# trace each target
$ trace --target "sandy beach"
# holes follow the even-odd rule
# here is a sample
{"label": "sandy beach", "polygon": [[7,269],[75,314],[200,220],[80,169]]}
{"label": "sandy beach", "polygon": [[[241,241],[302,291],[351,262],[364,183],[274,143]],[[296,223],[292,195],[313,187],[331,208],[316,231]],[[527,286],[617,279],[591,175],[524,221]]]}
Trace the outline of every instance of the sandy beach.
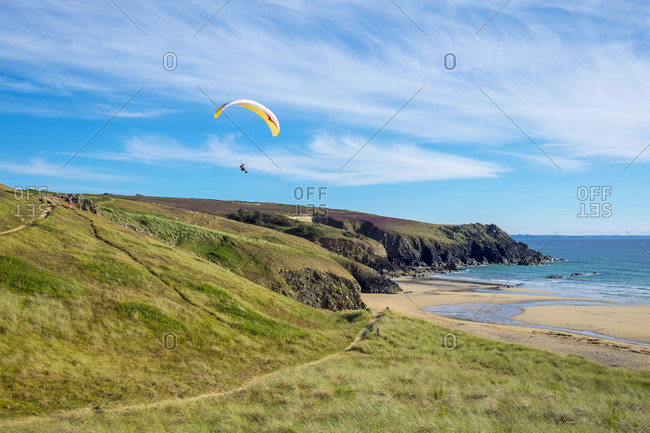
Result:
{"label": "sandy beach", "polygon": [[[641,369],[650,369],[650,346],[621,341],[616,339],[630,340],[650,344],[650,331],[648,325],[650,306],[592,305],[549,305],[524,307],[524,311],[511,319],[524,323],[519,325],[481,323],[477,321],[454,319],[424,309],[444,305],[470,304],[477,309],[482,305],[506,304],[536,301],[558,301],[605,302],[599,299],[555,297],[551,293],[516,287],[496,291],[497,285],[433,278],[420,279],[399,278],[395,280],[402,287],[403,293],[390,295],[380,294],[362,294],[363,300],[370,309],[375,312],[388,308],[395,312],[422,318],[453,329],[457,329],[477,335],[502,341],[518,343],[563,354],[579,355],[604,365]],[[605,338],[572,332],[568,330],[593,332],[615,338]],[[526,326],[531,325],[558,328],[554,330]]]}
{"label": "sandy beach", "polygon": [[585,306],[556,305],[552,306],[536,306],[524,308],[524,312],[513,317],[513,319],[529,324],[589,331],[620,338],[650,344],[650,307],[641,305],[625,306],[614,305],[610,306]]}

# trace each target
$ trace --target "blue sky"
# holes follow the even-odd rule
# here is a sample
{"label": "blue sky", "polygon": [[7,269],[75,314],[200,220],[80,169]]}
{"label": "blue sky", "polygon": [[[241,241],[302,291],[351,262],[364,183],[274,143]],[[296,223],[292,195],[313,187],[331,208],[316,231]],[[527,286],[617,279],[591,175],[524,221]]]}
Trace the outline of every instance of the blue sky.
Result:
{"label": "blue sky", "polygon": [[[42,185],[61,191],[157,195],[316,204],[439,223],[496,223],[511,233],[552,234],[650,234],[650,174],[650,111],[650,3],[638,1],[511,1],[476,34],[505,1],[414,1],[308,1],[294,0],[193,2],[110,0],[96,2],[29,0],[0,6],[0,92],[0,182],[12,186]],[[201,89],[218,105],[237,98],[255,99],[273,110],[281,122],[281,134],[274,139],[260,118],[236,106],[228,114],[273,159],[273,163],[227,117],[213,118],[215,107]],[[581,187],[612,187],[610,218],[577,218],[581,204],[576,191]],[[311,186],[328,188],[322,200],[295,200],[294,190]],[[60,167],[130,98],[134,97],[61,171]],[[163,68],[163,55],[172,52],[177,58],[176,70]],[[456,56],[456,69],[446,70],[443,60],[447,52]],[[249,175],[238,172],[240,160],[248,163]],[[342,166],[374,135],[373,139],[341,170]],[[601,200],[585,203],[600,208]]]}

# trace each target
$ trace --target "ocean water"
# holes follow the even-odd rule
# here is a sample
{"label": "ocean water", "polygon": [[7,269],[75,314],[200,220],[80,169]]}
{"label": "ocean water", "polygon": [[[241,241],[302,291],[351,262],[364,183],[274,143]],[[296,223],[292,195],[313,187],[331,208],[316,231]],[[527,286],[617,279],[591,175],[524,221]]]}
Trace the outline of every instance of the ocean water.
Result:
{"label": "ocean water", "polygon": [[[567,238],[553,239],[547,243],[547,239],[513,236],[516,240],[527,243],[531,249],[537,250],[543,246],[541,252],[556,258],[562,258],[567,261],[549,263],[543,266],[490,265],[461,268],[458,272],[447,274],[445,278],[484,281],[510,285],[522,284],[527,288],[545,290],[561,296],[574,296],[594,298],[632,305],[650,305],[650,239],[618,238],[614,239],[592,238]],[[559,275],[565,277],[560,279],[548,279],[546,275]],[[573,273],[586,274],[571,277]]]}

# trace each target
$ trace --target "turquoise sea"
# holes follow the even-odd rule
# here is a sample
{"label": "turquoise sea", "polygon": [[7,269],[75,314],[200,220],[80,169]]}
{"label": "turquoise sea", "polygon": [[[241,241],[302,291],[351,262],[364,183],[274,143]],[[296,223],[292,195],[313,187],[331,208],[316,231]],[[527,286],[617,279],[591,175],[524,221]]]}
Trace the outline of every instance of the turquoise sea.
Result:
{"label": "turquoise sea", "polygon": [[[434,277],[494,283],[514,287],[509,289],[516,291],[516,286],[552,292],[557,296],[590,298],[595,301],[546,300],[518,302],[509,304],[493,303],[475,303],[424,307],[427,311],[459,319],[491,323],[530,326],[510,319],[527,307],[541,305],[595,305],[614,302],[620,305],[650,305],[650,239],[631,238],[564,238],[536,237],[512,236],[517,240],[527,243],[530,247],[552,257],[566,259],[562,262],[551,262],[542,266],[492,265],[466,267],[449,274]],[[543,328],[573,332],[624,341],[610,336],[579,330],[534,326]],[[499,291],[492,289],[478,289],[498,296]],[[563,277],[549,279],[549,275]]]}
{"label": "turquoise sea", "polygon": [[[541,266],[491,265],[462,268],[457,272],[445,276],[449,278],[493,282],[510,285],[522,284],[527,288],[547,290],[562,296],[576,296],[603,299],[624,304],[641,304],[650,305],[650,239],[632,238],[563,238],[547,240],[551,237],[538,237],[512,236],[517,240],[528,244],[530,248],[537,250],[541,248],[541,253],[557,258],[564,258],[565,262],[554,262]],[[563,276],[563,278],[549,279],[549,275]],[[584,274],[572,276],[570,274]]]}

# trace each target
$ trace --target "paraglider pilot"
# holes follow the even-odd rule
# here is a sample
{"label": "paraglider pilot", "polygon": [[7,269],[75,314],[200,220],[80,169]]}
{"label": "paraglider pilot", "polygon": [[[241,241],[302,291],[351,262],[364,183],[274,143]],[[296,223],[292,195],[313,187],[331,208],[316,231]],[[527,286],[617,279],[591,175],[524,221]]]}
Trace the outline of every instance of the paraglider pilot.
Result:
{"label": "paraglider pilot", "polygon": [[240,170],[246,173],[247,173],[246,166],[245,168],[245,163],[242,163],[240,166]]}

